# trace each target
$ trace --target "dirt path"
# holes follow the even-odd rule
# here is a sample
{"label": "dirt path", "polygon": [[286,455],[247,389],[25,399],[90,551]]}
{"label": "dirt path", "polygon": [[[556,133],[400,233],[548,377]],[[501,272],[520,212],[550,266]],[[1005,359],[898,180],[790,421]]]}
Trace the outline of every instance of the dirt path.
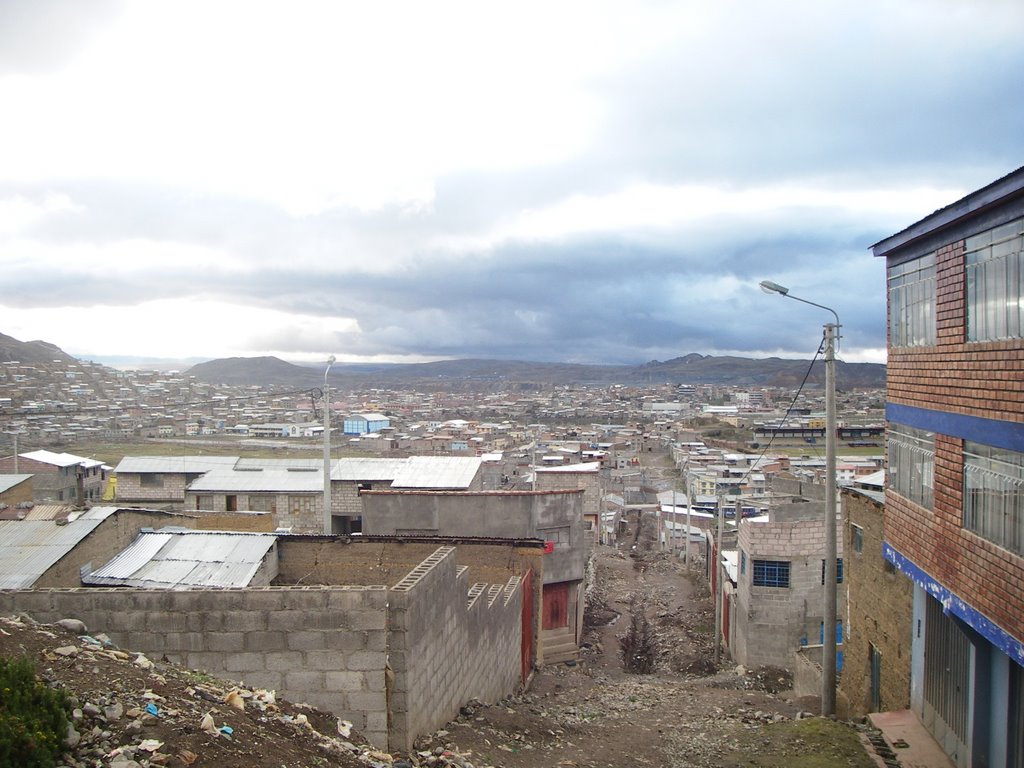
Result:
{"label": "dirt path", "polygon": [[[706,587],[675,558],[653,550],[653,540],[642,527],[635,556],[629,543],[621,551],[601,546],[595,555],[596,579],[589,601],[582,657],[578,664],[544,667],[535,677],[529,692],[492,707],[465,707],[462,716],[432,738],[421,740],[422,749],[444,746],[456,751],[474,765],[513,768],[560,766],[587,768],[630,766],[671,766],[677,768],[718,768],[729,765],[790,765],[786,755],[801,754],[809,745],[771,724],[796,724],[800,706],[777,693],[790,685],[788,674],[770,668],[740,675],[730,661],[715,669],[711,661],[712,610]],[[625,673],[619,651],[633,604],[639,604],[654,630],[656,649],[653,675]],[[871,765],[854,735],[854,755],[838,754],[836,763],[821,762],[814,765]],[[782,756],[783,763],[749,762],[744,758],[750,753]],[[830,733],[826,743],[837,741]]]}

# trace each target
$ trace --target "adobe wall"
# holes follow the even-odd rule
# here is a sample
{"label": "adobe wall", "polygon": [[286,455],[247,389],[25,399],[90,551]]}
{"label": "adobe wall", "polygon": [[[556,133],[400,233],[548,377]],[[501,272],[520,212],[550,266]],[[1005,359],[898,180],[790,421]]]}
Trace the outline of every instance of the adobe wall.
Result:
{"label": "adobe wall", "polygon": [[[880,711],[900,710],[910,707],[910,696],[913,583],[889,565],[882,556],[884,505],[858,494],[844,491],[842,501],[847,523],[844,527],[846,557],[844,563],[849,595],[848,622],[844,644],[844,667],[839,686],[850,702],[852,716],[861,716],[871,711],[869,650],[873,644],[881,657],[880,694]],[[862,545],[860,553],[851,547],[852,525],[860,527]]]}
{"label": "adobe wall", "polygon": [[0,494],[0,505],[6,504],[12,506],[33,501],[33,485],[34,477],[29,477]]}
{"label": "adobe wall", "polygon": [[416,735],[435,730],[456,716],[461,705],[473,697],[489,705],[514,692],[521,682],[520,662],[522,579],[512,575],[504,585],[474,585],[467,602],[468,573],[457,566],[454,547],[441,547],[388,592],[389,662],[394,677],[390,697],[391,726],[388,747],[393,750],[411,750]]}
{"label": "adobe wall", "polygon": [[315,586],[220,590],[157,591],[137,589],[84,589],[15,591],[0,592],[0,613],[26,612],[38,621],[51,622],[70,617],[81,619],[92,632],[105,632],[119,646],[158,657],[162,655],[185,666],[249,685],[276,690],[283,698],[310,704],[351,721],[373,744],[382,747],[388,742],[385,684],[387,590],[383,587]]}

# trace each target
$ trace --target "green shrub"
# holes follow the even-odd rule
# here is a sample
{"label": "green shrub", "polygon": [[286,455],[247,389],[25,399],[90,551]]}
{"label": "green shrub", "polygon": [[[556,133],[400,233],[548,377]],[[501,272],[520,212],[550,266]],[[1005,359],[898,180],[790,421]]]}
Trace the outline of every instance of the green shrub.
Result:
{"label": "green shrub", "polygon": [[63,691],[50,688],[37,678],[32,663],[25,657],[16,658],[0,657],[0,768],[52,768],[63,749],[63,741],[67,732],[67,698]]}

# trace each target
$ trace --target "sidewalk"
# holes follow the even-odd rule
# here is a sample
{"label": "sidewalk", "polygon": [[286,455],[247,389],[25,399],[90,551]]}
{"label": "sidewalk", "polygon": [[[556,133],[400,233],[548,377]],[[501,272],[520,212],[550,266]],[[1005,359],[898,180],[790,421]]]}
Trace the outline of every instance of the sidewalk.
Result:
{"label": "sidewalk", "polygon": [[901,710],[891,712],[873,713],[868,716],[872,726],[879,730],[902,768],[956,768],[953,763],[923,726],[911,710]]}

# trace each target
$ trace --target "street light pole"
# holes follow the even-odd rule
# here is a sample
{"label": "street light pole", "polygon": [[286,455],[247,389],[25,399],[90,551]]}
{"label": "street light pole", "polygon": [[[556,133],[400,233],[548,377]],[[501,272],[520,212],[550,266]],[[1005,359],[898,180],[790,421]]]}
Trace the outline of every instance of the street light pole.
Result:
{"label": "street light pole", "polygon": [[837,490],[836,455],[837,430],[835,368],[835,350],[838,343],[840,324],[837,312],[832,308],[794,296],[783,286],[767,280],[760,283],[761,289],[768,293],[777,293],[788,298],[831,312],[836,322],[825,324],[823,333],[824,343],[826,418],[825,556],[824,561],[824,604],[822,650],[822,680],[821,715],[826,716],[835,715],[836,689],[836,624],[837,602],[837,548],[836,525]]}
{"label": "street light pole", "polygon": [[336,359],[333,354],[328,358],[324,378],[323,394],[324,398],[323,433],[323,509],[322,514],[324,533],[328,535],[333,534],[333,521],[331,501],[331,453],[330,430],[330,400],[328,378],[330,370]]}

